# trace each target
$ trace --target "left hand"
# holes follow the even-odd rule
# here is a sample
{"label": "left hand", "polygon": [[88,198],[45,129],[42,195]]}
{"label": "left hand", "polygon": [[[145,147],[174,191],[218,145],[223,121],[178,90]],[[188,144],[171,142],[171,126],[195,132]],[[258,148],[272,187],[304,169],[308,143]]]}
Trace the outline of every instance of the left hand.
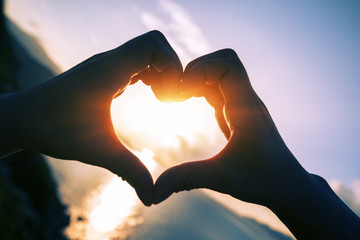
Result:
{"label": "left hand", "polygon": [[[149,172],[139,159],[126,149],[118,139],[114,131],[111,119],[110,106],[114,97],[120,95],[129,84],[136,82],[139,73],[144,82],[152,81],[151,74],[146,74],[149,68],[155,69],[160,80],[150,83],[158,99],[165,101],[178,85],[182,76],[182,67],[178,57],[162,34],[156,30],[135,38],[115,49],[94,56],[55,78],[26,91],[10,95],[8,100],[17,106],[16,120],[13,124],[14,141],[7,147],[26,149],[43,153],[50,156],[63,159],[75,160],[105,168],[120,176],[134,187],[139,197],[145,205],[151,205],[152,199],[153,181]],[[166,83],[160,79],[167,79]]]}

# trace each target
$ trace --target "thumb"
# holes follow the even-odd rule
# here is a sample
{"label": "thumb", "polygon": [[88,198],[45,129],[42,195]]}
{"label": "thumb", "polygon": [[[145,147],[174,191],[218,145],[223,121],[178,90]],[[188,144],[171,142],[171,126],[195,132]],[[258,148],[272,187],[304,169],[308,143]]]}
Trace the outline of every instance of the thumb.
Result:
{"label": "thumb", "polygon": [[146,167],[136,156],[126,149],[117,147],[117,149],[114,145],[113,149],[107,149],[107,154],[98,157],[92,160],[91,164],[99,166],[107,169],[113,173],[117,175],[130,184],[135,190],[139,198],[143,203],[144,205],[149,206],[152,204],[153,180],[151,174]]}
{"label": "thumb", "polygon": [[220,177],[217,177],[221,174],[218,170],[217,163],[213,160],[206,160],[204,161],[200,161],[184,163],[173,167],[168,169],[160,175],[155,184],[154,188],[153,199],[153,203],[157,204],[163,201],[173,194],[181,191],[202,188],[206,188],[214,190],[220,190]]}
{"label": "thumb", "polygon": [[135,156],[131,153],[129,153],[127,164],[122,166],[121,171],[117,173],[122,179],[126,181],[135,189],[136,193],[145,206],[151,206],[152,202],[153,184],[153,180],[151,174],[143,163]]}

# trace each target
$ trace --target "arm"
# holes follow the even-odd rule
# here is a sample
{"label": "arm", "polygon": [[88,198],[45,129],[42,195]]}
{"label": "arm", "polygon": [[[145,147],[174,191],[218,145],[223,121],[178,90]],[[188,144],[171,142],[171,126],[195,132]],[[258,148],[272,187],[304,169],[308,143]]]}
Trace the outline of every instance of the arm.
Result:
{"label": "arm", "polygon": [[[153,31],[131,40],[117,48],[94,56],[62,74],[33,88],[26,91],[8,95],[2,95],[0,99],[1,120],[0,149],[6,151],[17,148],[35,151],[57,158],[73,160],[106,168],[121,177],[134,187],[140,199],[147,205],[151,205],[153,181],[149,172],[139,159],[124,147],[115,134],[111,120],[110,107],[113,98],[121,94],[129,84],[135,83],[140,74],[144,81],[152,84],[152,88],[159,99],[164,100],[168,98],[168,94],[174,92],[182,75],[182,66],[177,56],[161,32]],[[147,77],[148,69],[155,69],[159,78],[156,82]],[[164,87],[167,94],[163,94]]]}
{"label": "arm", "polygon": [[189,63],[184,72],[184,78],[180,89],[184,98],[195,96],[204,96],[209,103],[215,108],[215,115],[220,128],[228,139],[228,143],[220,153],[210,159],[182,164],[169,169],[162,174],[155,183],[154,202],[159,203],[175,192],[200,188],[206,188],[230,195],[241,200],[266,206],[276,213],[298,239],[353,239],[360,236],[360,222],[358,217],[340,200],[323,179],[309,173],[302,167],[289,150],[281,138],[271,117],[265,106],[253,89],[251,85],[244,67],[236,54],[233,50],[225,49],[199,58]]}
{"label": "arm", "polygon": [[324,179],[316,175],[309,176],[312,178],[312,184],[306,187],[309,189],[303,191],[301,198],[295,199],[290,199],[287,201],[297,204],[287,209],[280,206],[273,206],[271,209],[286,225],[297,238],[298,239],[358,239],[360,236],[360,222],[359,217],[346,206],[333,191]]}
{"label": "arm", "polygon": [[16,111],[12,110],[19,108],[16,106],[16,93],[10,94],[0,94],[0,111],[1,109],[0,125],[1,129],[0,134],[0,159],[7,156],[20,151],[19,149],[16,149],[16,144],[15,135],[11,133],[11,129],[16,129],[16,125],[14,119],[16,119]]}

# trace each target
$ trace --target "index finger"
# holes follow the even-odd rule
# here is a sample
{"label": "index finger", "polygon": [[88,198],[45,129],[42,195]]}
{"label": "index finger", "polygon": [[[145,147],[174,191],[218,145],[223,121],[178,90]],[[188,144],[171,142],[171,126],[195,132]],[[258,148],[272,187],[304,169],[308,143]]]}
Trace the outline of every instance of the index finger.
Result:
{"label": "index finger", "polygon": [[150,70],[150,74],[143,74],[139,76],[146,79],[141,79],[149,85],[151,85],[153,91],[156,97],[161,101],[177,100],[178,90],[183,71],[180,60],[177,55],[168,42],[163,34],[158,31],[151,31],[132,40],[126,43],[118,49],[119,54],[125,63],[122,68],[127,72],[126,76],[130,77],[138,73],[142,72],[146,69]]}

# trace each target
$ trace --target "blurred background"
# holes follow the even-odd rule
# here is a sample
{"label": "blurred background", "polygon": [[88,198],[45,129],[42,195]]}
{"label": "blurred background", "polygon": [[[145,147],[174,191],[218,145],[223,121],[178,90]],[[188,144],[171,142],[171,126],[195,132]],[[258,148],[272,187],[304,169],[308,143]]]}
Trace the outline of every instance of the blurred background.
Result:
{"label": "blurred background", "polygon": [[[244,64],[254,88],[269,110],[285,142],[301,164],[310,172],[320,175],[326,179],[345,202],[359,215],[360,211],[360,95],[360,5],[358,1],[322,0],[293,2],[284,0],[262,1],[187,1],[164,0],[104,1],[7,0],[4,5],[5,23],[16,59],[16,86],[11,89],[7,83],[8,91],[25,89],[64,71],[93,55],[116,47],[137,36],[153,29],[162,31],[179,56],[184,66],[191,60],[204,54],[224,48],[233,48]],[[240,239],[290,239],[291,235],[284,225],[266,208],[242,202],[221,194],[203,190],[176,194],[162,204],[148,208],[143,207],[130,187],[106,170],[70,161],[46,158],[58,184],[60,197],[70,216],[70,224],[64,232],[71,239]],[[148,87],[139,83],[128,88],[123,95],[114,100],[112,107],[113,124],[119,137],[146,165],[154,175],[154,180],[165,168],[181,162],[208,158],[220,151],[227,143],[217,126],[211,107],[201,98],[191,99],[183,103],[163,104],[157,101]]]}

